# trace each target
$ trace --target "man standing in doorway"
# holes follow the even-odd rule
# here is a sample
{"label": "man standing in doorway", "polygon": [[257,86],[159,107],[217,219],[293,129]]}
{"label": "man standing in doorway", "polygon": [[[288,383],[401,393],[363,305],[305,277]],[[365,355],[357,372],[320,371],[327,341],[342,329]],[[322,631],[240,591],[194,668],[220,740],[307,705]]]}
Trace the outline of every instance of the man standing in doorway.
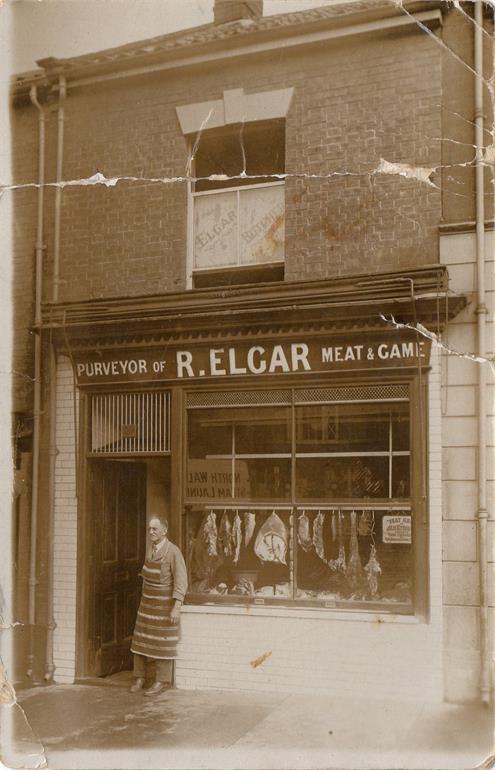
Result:
{"label": "man standing in doorway", "polygon": [[141,600],[138,611],[131,647],[134,657],[134,674],[135,680],[130,690],[135,693],[143,689],[147,663],[148,658],[156,661],[155,683],[143,693],[150,696],[158,694],[166,688],[171,681],[172,663],[177,657],[177,646],[180,635],[180,616],[181,608],[187,589],[187,572],[183,556],[178,547],[167,539],[168,521],[154,517],[150,520],[148,530],[151,543],[147,550],[146,559],[142,569],[143,584]]}

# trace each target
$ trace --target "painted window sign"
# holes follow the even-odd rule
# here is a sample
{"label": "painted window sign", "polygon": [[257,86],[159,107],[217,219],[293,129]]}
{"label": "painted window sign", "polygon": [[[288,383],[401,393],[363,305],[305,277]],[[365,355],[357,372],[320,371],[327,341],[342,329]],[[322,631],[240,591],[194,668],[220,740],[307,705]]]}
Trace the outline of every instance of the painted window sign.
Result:
{"label": "painted window sign", "polygon": [[379,334],[336,336],[318,339],[277,342],[270,340],[257,341],[255,345],[248,341],[235,344],[219,344],[215,347],[201,346],[178,347],[131,352],[102,351],[75,355],[76,376],[79,384],[106,382],[167,381],[171,380],[188,381],[204,378],[241,377],[247,376],[326,372],[391,367],[427,365],[429,357],[430,344],[428,340],[417,340],[416,335],[406,336],[392,332]]}
{"label": "painted window sign", "polygon": [[284,261],[285,215],[284,190],[283,183],[260,186],[248,186],[227,191],[211,191],[194,195],[194,269],[204,269],[269,263]]}

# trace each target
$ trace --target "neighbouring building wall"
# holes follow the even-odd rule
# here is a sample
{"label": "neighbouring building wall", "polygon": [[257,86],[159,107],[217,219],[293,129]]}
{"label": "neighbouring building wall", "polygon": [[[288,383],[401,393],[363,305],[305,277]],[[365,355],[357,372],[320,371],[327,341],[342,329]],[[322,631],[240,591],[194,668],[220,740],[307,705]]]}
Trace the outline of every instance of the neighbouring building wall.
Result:
{"label": "neighbouring building wall", "polygon": [[[442,218],[444,222],[473,222],[475,217],[475,167],[473,163],[475,135],[474,122],[474,22],[464,14],[473,15],[474,3],[464,4],[459,10],[451,6],[449,10],[445,2],[442,36],[445,47],[442,52],[442,167],[440,176],[442,191]],[[486,84],[490,82],[493,70],[493,34],[493,8],[485,3],[485,34],[483,35],[484,73]],[[493,122],[493,99],[487,85],[483,88],[485,129],[484,142],[488,145],[492,142],[491,129]],[[492,172],[488,165],[485,171],[485,203],[487,220],[493,219],[494,209],[493,186],[491,182]]]}
{"label": "neighbouring building wall", "polygon": [[72,368],[68,358],[59,356],[57,370],[57,396],[56,441],[57,451],[55,477],[54,546],[54,580],[53,587],[54,617],[56,624],[54,635],[54,680],[61,683],[74,681],[75,673],[76,633],[76,619],[77,523],[76,470],[74,416],[74,394]]}
{"label": "neighbouring building wall", "polygon": [[[477,381],[479,364],[456,354],[442,354],[442,434],[443,458],[443,533],[445,684],[446,698],[453,701],[473,700],[479,697],[480,651],[479,605],[479,560],[477,526]],[[448,266],[451,290],[467,294],[469,304],[449,325],[443,336],[445,345],[461,354],[477,352],[475,279],[475,233],[467,232],[441,236],[441,261]],[[488,394],[488,482],[489,598],[490,633],[493,646],[494,586],[494,545],[495,534],[494,495],[495,463],[494,450],[495,392],[493,375],[487,363]],[[488,316],[487,333],[487,356],[493,356],[494,268],[494,233],[486,233],[486,276]]]}

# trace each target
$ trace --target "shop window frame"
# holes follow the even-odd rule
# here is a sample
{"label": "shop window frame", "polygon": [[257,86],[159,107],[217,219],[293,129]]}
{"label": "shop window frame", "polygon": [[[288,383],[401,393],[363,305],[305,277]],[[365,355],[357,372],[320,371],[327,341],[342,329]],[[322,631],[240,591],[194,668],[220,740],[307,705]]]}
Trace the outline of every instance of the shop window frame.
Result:
{"label": "shop window frame", "polygon": [[[428,589],[429,581],[428,558],[428,476],[426,462],[428,454],[427,417],[427,381],[423,372],[392,374],[383,377],[363,378],[360,382],[363,388],[379,387],[386,383],[408,385],[409,423],[410,494],[407,499],[367,500],[365,505],[360,501],[327,501],[302,503],[294,498],[294,477],[292,481],[290,501],[267,503],[261,506],[257,503],[250,504],[243,501],[209,500],[200,504],[184,495],[183,520],[183,545],[186,550],[188,539],[188,513],[197,510],[206,512],[211,508],[219,510],[243,511],[253,509],[289,511],[290,555],[294,573],[297,569],[297,515],[304,510],[369,510],[397,512],[411,512],[412,541],[411,546],[411,602],[406,604],[380,601],[352,601],[346,600],[331,602],[325,600],[250,596],[219,596],[189,592],[186,598],[188,604],[200,606],[241,606],[251,605],[280,606],[296,609],[324,609],[329,611],[385,613],[389,616],[397,615],[412,616],[426,619],[428,611]],[[187,472],[187,436],[188,410],[186,397],[184,403],[183,464],[185,475]],[[256,387],[249,387],[250,392],[259,391],[268,392],[278,389],[276,384],[261,383]],[[283,386],[293,393],[305,387],[300,382],[284,382]],[[186,394],[194,396],[209,390],[214,394],[218,392],[218,387],[199,390],[188,390]],[[356,381],[332,381],[330,387],[352,386]],[[329,382],[321,380],[311,381],[311,386],[328,388]],[[292,443],[292,458],[296,453],[295,434]],[[224,388],[223,392],[237,392],[234,388]],[[295,418],[291,420],[294,435],[296,430]],[[297,405],[292,396],[292,412]],[[295,475],[295,467],[293,462],[291,473]]]}

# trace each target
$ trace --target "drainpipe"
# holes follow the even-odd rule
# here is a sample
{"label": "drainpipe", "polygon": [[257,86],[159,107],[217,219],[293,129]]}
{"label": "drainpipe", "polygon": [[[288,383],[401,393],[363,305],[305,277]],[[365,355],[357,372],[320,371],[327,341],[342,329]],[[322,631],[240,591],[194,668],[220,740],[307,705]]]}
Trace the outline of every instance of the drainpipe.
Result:
{"label": "drainpipe", "polygon": [[[484,198],[484,161],[483,157],[484,137],[483,88],[483,0],[477,0],[475,4],[474,47],[475,90],[474,99],[475,144],[476,150],[475,181],[476,216],[477,302],[476,311],[477,321],[478,355],[484,358],[486,354],[486,324],[487,310],[485,298],[485,221]],[[486,420],[486,367],[480,363],[478,370],[478,506],[477,514],[478,528],[480,594],[480,693],[482,702],[488,704],[490,700],[490,655],[488,631],[487,518],[487,443]]]}
{"label": "drainpipe", "polygon": [[35,311],[34,316],[35,338],[34,363],[33,442],[31,514],[30,539],[30,553],[28,602],[29,642],[28,664],[27,677],[33,676],[35,639],[37,569],[38,492],[40,444],[41,379],[41,307],[43,252],[44,248],[43,239],[44,170],[45,160],[45,112],[38,99],[36,86],[32,86],[30,93],[31,101],[38,111],[38,177],[37,222],[35,252]]}
{"label": "drainpipe", "polygon": [[[55,669],[53,652],[54,634],[56,623],[54,618],[53,597],[54,555],[54,519],[55,497],[55,468],[57,452],[56,439],[56,353],[55,346],[51,342],[49,354],[49,381],[50,385],[49,406],[49,471],[48,536],[47,583],[47,623],[45,681],[52,681]],[[54,234],[53,259],[52,302],[57,302],[59,294],[60,232],[61,204],[62,188],[57,185],[55,193]],[[56,183],[62,182],[64,128],[65,114],[64,108],[66,95],[66,81],[64,76],[60,76],[59,81],[58,125],[57,138],[56,171]]]}

